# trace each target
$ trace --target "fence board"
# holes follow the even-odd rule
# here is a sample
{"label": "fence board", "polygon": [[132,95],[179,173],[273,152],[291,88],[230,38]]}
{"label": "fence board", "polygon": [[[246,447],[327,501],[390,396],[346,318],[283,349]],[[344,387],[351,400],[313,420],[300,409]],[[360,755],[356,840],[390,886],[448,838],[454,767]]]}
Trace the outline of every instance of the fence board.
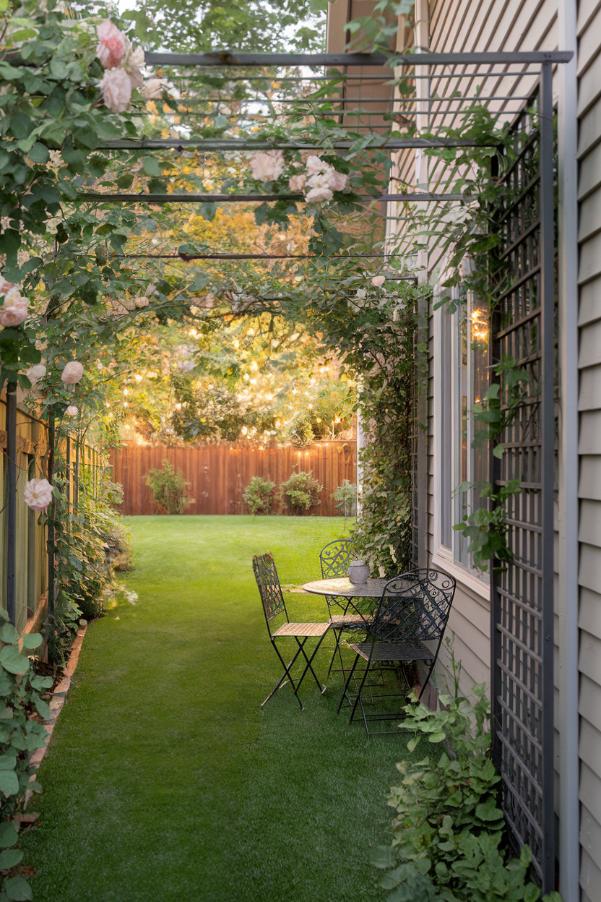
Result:
{"label": "fence board", "polygon": [[329,516],[339,513],[331,496],[334,490],[346,479],[354,484],[356,480],[356,441],[330,441],[316,443],[301,449],[291,446],[257,447],[233,444],[176,447],[124,445],[112,451],[110,460],[114,481],[123,485],[124,501],[121,511],[126,514],[151,514],[157,512],[151,494],[144,481],[149,469],[161,467],[165,459],[182,473],[189,484],[188,495],[194,500],[186,510],[187,514],[242,514],[248,512],[242,497],[244,489],[254,474],[271,480],[279,485],[295,471],[311,471],[323,486],[320,502],[310,513]]}

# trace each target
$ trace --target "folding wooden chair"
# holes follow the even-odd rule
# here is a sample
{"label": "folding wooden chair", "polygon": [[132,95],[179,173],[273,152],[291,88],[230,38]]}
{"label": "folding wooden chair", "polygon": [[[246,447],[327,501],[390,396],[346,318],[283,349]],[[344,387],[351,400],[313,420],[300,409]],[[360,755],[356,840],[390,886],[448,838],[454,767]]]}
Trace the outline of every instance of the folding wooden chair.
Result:
{"label": "folding wooden chair", "polygon": [[[363,692],[368,674],[377,670],[401,671],[407,663],[422,662],[427,668],[427,673],[421,684],[420,699],[433,672],[448,620],[457,582],[450,576],[437,570],[417,569],[391,579],[384,588],[377,611],[365,641],[349,645],[356,654],[338,706],[338,713],[345,699],[351,703],[351,723],[359,706],[366,730],[370,734],[369,723],[375,720],[400,720],[400,710],[366,714]],[[402,697],[402,690],[388,696],[378,695],[375,700]],[[365,662],[363,673],[358,677],[354,676],[360,660]],[[352,692],[351,687],[354,677],[358,684],[356,691]]]}
{"label": "folding wooden chair", "polygon": [[[265,619],[270,640],[285,672],[261,704],[261,708],[272,698],[275,693],[289,681],[302,711],[303,706],[299,693],[303,681],[308,672],[311,673],[321,693],[325,692],[327,687],[320,683],[313,668],[313,660],[330,626],[330,622],[317,622],[299,623],[290,621],[274,560],[271,553],[253,557],[253,568],[263,607]],[[287,663],[278,648],[278,642],[293,639],[297,647],[292,658]],[[306,664],[296,684],[292,676],[292,669],[300,656]],[[309,657],[305,648],[306,641],[312,638],[318,639]],[[280,625],[276,627],[276,620],[280,620]]]}

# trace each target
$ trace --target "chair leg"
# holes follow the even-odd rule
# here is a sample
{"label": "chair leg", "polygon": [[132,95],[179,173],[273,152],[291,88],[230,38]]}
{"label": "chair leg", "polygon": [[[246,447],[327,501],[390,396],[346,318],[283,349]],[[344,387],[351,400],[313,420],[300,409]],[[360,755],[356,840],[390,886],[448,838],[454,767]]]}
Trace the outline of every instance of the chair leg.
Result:
{"label": "chair leg", "polygon": [[291,670],[300,654],[301,649],[298,649],[287,665],[276,644],[272,639],[272,644],[277,655],[282,665],[284,672],[271,691],[261,704],[262,709],[266,704],[285,683],[289,681],[292,687],[293,691],[302,711],[303,705],[298,692],[301,684],[295,685],[291,674]]}
{"label": "chair leg", "polygon": [[436,663],[436,658],[430,663],[430,668],[426,677],[422,684],[422,686],[418,697],[418,701],[420,701],[425,690],[428,684],[434,668]]}
{"label": "chair leg", "polygon": [[335,635],[335,647],[332,654],[328,670],[327,677],[329,678],[336,655],[337,652],[339,657],[342,672],[344,673],[343,663],[340,648],[340,643],[342,636],[343,630],[340,628],[332,628]]}
{"label": "chair leg", "polygon": [[349,723],[353,722],[355,714],[361,698],[361,693],[363,689],[366,679],[370,669],[370,664],[369,660],[366,664],[365,668],[357,693],[351,712]]}
{"label": "chair leg", "polygon": [[300,651],[305,659],[306,664],[298,683],[298,688],[300,691],[300,687],[308,671],[310,671],[322,695],[326,691],[327,687],[319,682],[318,678],[312,666],[312,663],[326,634],[325,632],[316,644],[310,657],[308,657],[305,651],[304,646],[307,640],[306,636],[301,643],[298,637],[295,637]]}
{"label": "chair leg", "polygon": [[357,653],[356,656],[346,681],[342,692],[337,710],[337,714],[340,713],[341,708],[345,698],[346,698],[348,689],[351,681],[358,662],[360,657]]}

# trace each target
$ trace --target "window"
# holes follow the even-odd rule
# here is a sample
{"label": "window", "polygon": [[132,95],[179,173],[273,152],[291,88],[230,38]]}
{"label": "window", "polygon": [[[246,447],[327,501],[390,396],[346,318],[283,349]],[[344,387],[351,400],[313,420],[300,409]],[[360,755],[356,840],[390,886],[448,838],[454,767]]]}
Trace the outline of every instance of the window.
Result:
{"label": "window", "polygon": [[[480,401],[488,386],[488,348],[489,332],[487,311],[469,296],[453,314],[443,307],[435,312],[435,451],[437,474],[437,503],[435,541],[435,552],[441,557],[464,568],[485,581],[485,576],[474,570],[466,538],[452,527],[480,503],[480,491],[477,485],[486,481],[488,473],[488,450],[486,446],[474,447],[474,406]],[[475,483],[475,487],[465,486],[469,483]]]}

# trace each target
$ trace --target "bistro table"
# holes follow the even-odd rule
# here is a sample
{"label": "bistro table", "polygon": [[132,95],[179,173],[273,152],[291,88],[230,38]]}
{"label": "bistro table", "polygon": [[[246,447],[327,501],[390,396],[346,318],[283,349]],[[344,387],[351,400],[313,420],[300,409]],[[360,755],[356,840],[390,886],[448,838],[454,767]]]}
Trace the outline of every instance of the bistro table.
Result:
{"label": "bistro table", "polygon": [[[309,582],[302,587],[307,593],[325,596],[329,607],[335,603],[341,610],[343,615],[330,615],[332,625],[335,626],[338,620],[338,627],[347,618],[354,622],[354,627],[365,628],[373,618],[376,602],[381,598],[383,590],[389,579],[384,578],[371,578],[363,583],[352,583],[348,577],[335,577]],[[336,654],[339,656],[342,672],[345,673],[340,649],[341,629],[337,628],[335,647],[330,662],[328,673],[329,677]],[[364,605],[357,604],[361,598],[366,601]]]}
{"label": "bistro table", "polygon": [[358,598],[380,598],[384,588],[389,579],[385,578],[371,578],[363,583],[352,583],[348,577],[338,577],[314,581],[304,584],[303,589],[309,593],[327,596],[340,597],[347,599]]}

